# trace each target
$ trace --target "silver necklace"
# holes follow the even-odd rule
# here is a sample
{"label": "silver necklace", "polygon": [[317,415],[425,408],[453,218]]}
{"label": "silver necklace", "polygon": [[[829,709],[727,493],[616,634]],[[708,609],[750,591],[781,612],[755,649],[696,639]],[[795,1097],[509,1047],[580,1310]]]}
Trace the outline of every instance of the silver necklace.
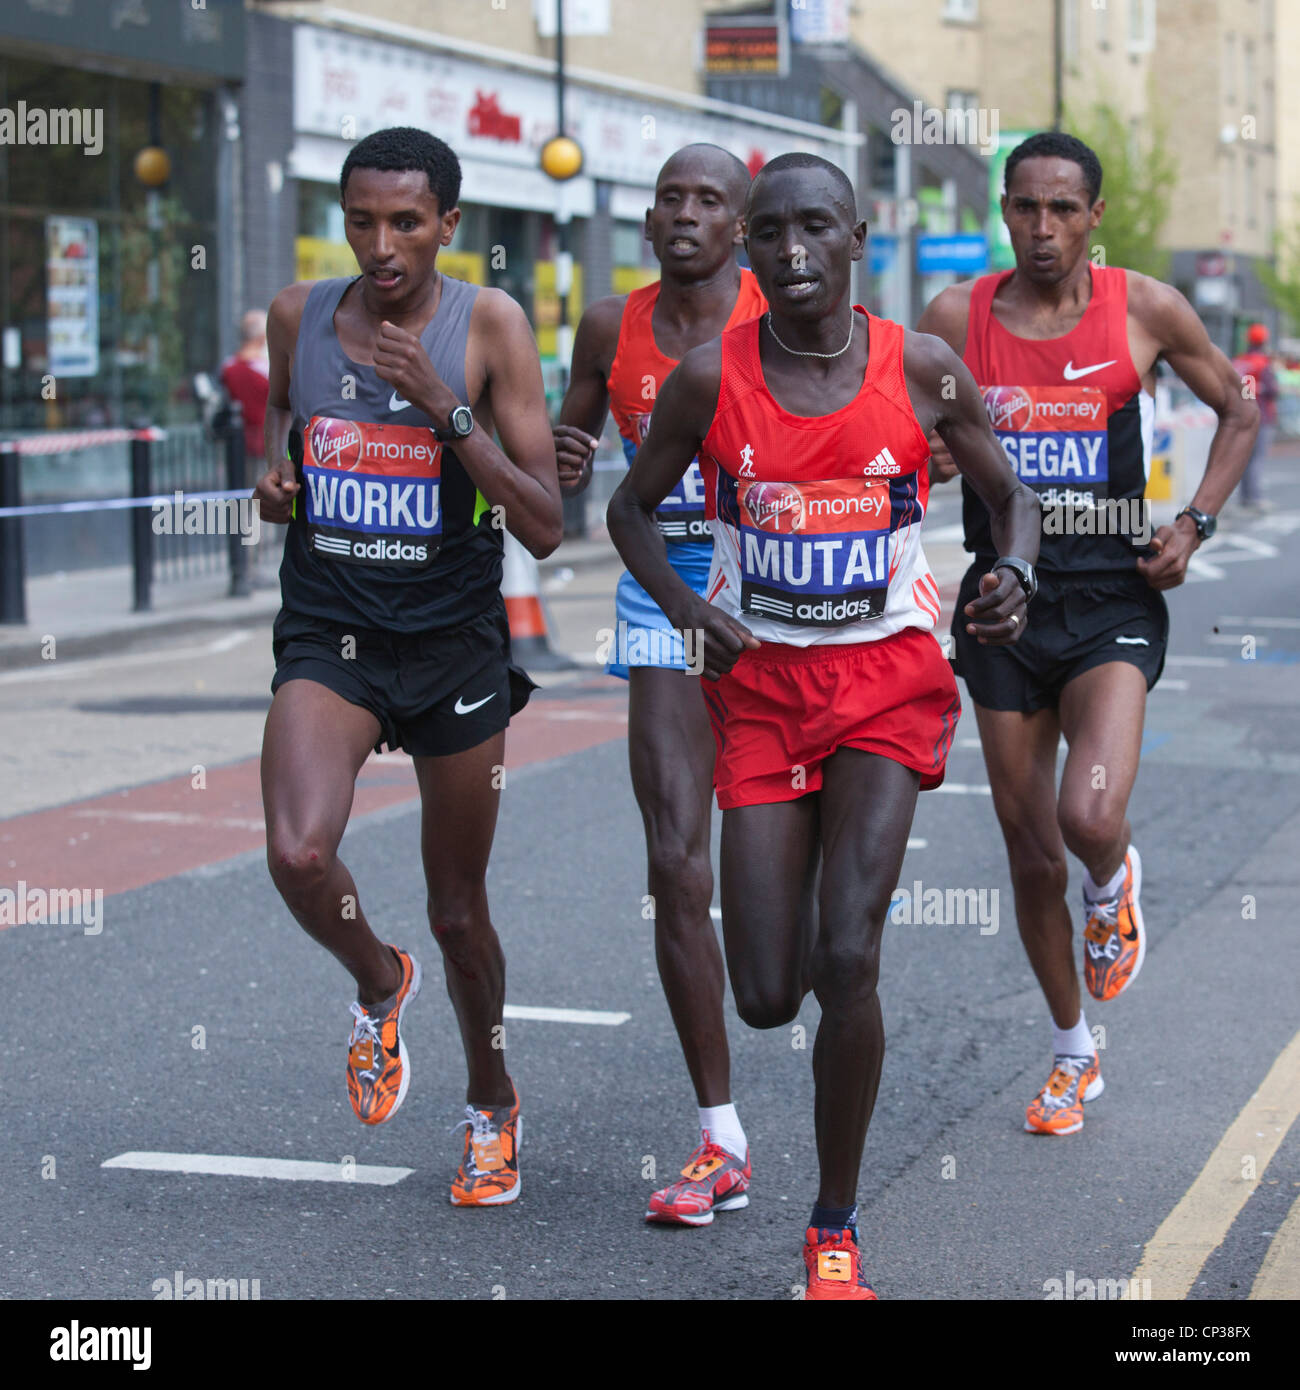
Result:
{"label": "silver necklace", "polygon": [[772,324],[771,310],[764,316],[768,328],[776,342],[789,354],[826,359],[833,359],[843,354],[851,344],[854,330],[854,320],[857,315],[851,315],[850,332],[847,340],[843,347],[836,352],[825,353],[802,351],[789,348],[778,336]]}

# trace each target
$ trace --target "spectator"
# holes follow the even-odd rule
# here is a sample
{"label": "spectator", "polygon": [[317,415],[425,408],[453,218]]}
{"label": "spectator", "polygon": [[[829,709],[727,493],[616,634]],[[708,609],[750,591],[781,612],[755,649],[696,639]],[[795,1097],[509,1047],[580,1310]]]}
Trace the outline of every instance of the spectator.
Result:
{"label": "spectator", "polygon": [[250,310],[244,314],[241,323],[241,345],[237,353],[223,363],[219,377],[229,396],[242,405],[247,460],[250,471],[256,474],[262,472],[263,456],[263,427],[268,395],[268,378],[269,366],[265,334],[266,312],[259,310]]}
{"label": "spectator", "polygon": [[1245,383],[1250,382],[1251,392],[1258,403],[1260,414],[1260,427],[1252,454],[1240,484],[1240,500],[1243,506],[1261,510],[1264,505],[1261,489],[1262,464],[1270,449],[1276,432],[1278,413],[1278,385],[1271,354],[1267,350],[1269,334],[1265,325],[1256,322],[1248,328],[1247,339],[1248,350],[1234,359],[1233,364]]}

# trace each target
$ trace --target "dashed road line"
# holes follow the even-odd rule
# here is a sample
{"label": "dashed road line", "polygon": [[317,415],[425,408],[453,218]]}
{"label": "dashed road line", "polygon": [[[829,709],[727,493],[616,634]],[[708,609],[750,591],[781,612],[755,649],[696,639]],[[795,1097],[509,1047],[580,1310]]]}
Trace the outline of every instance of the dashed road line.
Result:
{"label": "dashed road line", "polygon": [[416,1170],[410,1168],[367,1165],[355,1165],[232,1155],[187,1154],[151,1151],[130,1151],[111,1158],[100,1164],[102,1168],[224,1176],[379,1185],[395,1185]]}

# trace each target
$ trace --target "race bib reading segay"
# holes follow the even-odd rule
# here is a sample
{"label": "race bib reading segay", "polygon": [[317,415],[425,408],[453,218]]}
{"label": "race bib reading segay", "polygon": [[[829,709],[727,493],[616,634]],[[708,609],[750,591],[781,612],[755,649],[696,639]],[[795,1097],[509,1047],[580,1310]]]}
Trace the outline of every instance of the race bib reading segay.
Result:
{"label": "race bib reading segay", "polygon": [[982,388],[987,414],[1018,479],[1037,491],[1043,506],[1092,507],[1108,494],[1108,444],[1106,398],[1103,390],[1094,386],[1040,386],[1026,387],[1002,385]]}
{"label": "race bib reading segay", "polygon": [[429,428],[352,421],[316,415],[304,433],[303,469],[307,518],[313,552],[324,558],[350,563],[387,565],[421,569],[432,561],[441,543],[440,478],[441,445]]}
{"label": "race bib reading segay", "polygon": [[886,607],[890,529],[890,493],[888,481],[840,479],[800,483],[767,481],[739,482],[737,491],[742,612],[810,626],[834,626],[879,617]]}
{"label": "race bib reading segay", "polygon": [[[693,459],[685,474],[665,497],[655,512],[655,522],[667,543],[711,543],[712,536],[704,511],[704,484],[698,460]],[[641,443],[646,438],[651,417],[648,412],[634,417],[635,427]]]}

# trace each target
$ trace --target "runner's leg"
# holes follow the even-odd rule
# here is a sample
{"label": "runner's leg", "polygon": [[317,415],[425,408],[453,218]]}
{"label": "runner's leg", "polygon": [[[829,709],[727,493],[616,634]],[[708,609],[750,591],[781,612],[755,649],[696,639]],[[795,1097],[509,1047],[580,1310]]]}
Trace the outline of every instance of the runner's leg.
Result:
{"label": "runner's leg", "polygon": [[806,991],[805,977],[810,951],[809,936],[817,919],[811,903],[819,867],[818,796],[813,794],[791,801],[727,809],[723,813],[720,864],[723,933],[729,975],[739,1015],[752,1028],[772,1028],[791,1022],[799,1012]]}
{"label": "runner's leg", "polygon": [[877,1092],[884,1054],[884,1033],[877,988],[881,936],[891,897],[898,883],[919,789],[919,774],[881,756],[845,746],[824,762],[820,807],[822,854],[819,933],[812,958],[812,982],[823,1013],[814,1048],[815,1114],[820,1173],[819,1207],[844,1208],[855,1205],[863,1147]]}
{"label": "runner's leg", "polygon": [[722,1106],[731,1102],[729,1052],[723,1013],[724,965],[709,912],[711,900],[710,827],[714,741],[697,677],[673,670],[637,666],[630,670],[629,757],[633,787],[646,829],[649,891],[653,899],[656,956],[659,973],[700,1108]]}
{"label": "runner's leg", "polygon": [[374,935],[360,907],[355,882],[336,854],[350,813],[357,775],[381,732],[375,716],[313,680],[291,679],[280,686],[273,699],[265,727],[260,776],[267,827],[267,858],[272,879],[300,925],[339,960],[357,982],[358,1001],[369,1006],[387,998],[400,987],[401,971],[389,948]]}
{"label": "runner's leg", "polygon": [[1060,722],[1069,746],[1060,790],[1057,816],[1066,847],[1082,861],[1097,885],[1105,885],[1123,864],[1132,834],[1126,810],[1138,770],[1146,701],[1146,677],[1138,667],[1128,662],[1109,662],[1081,673],[1063,687],[1060,700]]}
{"label": "runner's leg", "polygon": [[1057,820],[1056,761],[1061,727],[1055,709],[1042,709],[1031,714],[990,710],[977,704],[975,708],[994,805],[1006,843],[1020,937],[1058,1028],[1071,1029],[1080,1018],[1081,1006],[1078,973],[1074,958],[1073,926],[1065,898],[1069,875],[1064,845]]}
{"label": "runner's leg", "polygon": [[505,997],[505,959],[489,914],[485,880],[499,804],[499,770],[504,764],[505,730],[474,748],[444,757],[415,757],[414,762],[422,800],[421,846],[427,886],[427,909],[432,932],[442,951],[448,992],[457,1015],[468,1067],[467,1102],[485,1111],[513,1105],[514,1094],[499,1033]]}

